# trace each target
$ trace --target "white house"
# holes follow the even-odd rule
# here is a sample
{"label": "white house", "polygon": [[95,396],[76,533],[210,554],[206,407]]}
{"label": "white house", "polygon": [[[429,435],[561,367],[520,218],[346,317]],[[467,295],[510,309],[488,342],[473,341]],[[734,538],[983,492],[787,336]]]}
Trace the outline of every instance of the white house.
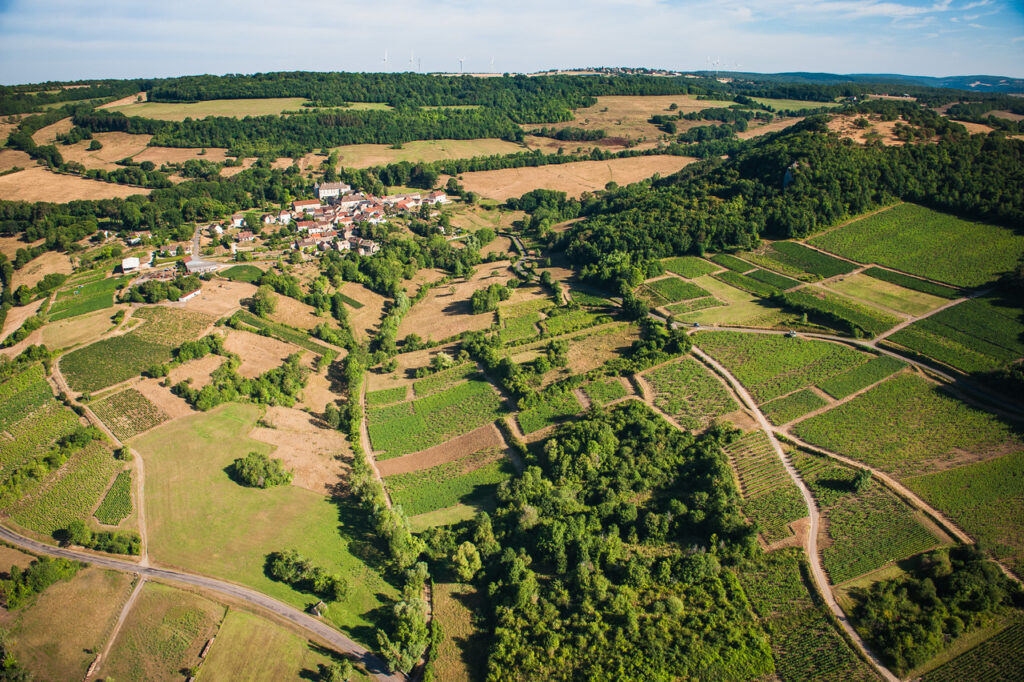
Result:
{"label": "white house", "polygon": [[300,211],[310,213],[321,207],[320,201],[316,200],[302,200],[298,201],[292,201],[293,211]]}
{"label": "white house", "polygon": [[231,223],[233,227],[242,227],[245,223],[245,215],[241,213],[236,213],[231,216]]}
{"label": "white house", "polygon": [[186,302],[200,295],[202,289],[196,289],[194,291],[179,298],[179,302]]}
{"label": "white house", "polygon": [[122,260],[121,267],[123,273],[133,272],[139,269],[140,265],[140,259],[137,257],[129,257]]}
{"label": "white house", "polygon": [[345,193],[348,193],[351,189],[350,185],[339,182],[327,182],[314,185],[314,192],[319,200],[323,201],[331,198],[335,198]]}

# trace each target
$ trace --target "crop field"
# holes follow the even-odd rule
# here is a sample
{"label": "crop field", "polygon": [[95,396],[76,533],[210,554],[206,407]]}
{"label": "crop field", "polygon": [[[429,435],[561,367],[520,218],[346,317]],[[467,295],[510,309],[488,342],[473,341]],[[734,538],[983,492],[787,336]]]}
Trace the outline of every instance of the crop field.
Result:
{"label": "crop field", "polygon": [[541,324],[545,334],[548,336],[555,336],[578,330],[598,323],[604,316],[582,310],[575,310],[545,319]]}
{"label": "crop field", "polygon": [[785,290],[796,286],[800,284],[798,280],[764,269],[757,269],[747,273],[746,277],[765,283],[779,290]]}
{"label": "crop field", "polygon": [[900,286],[896,284],[861,273],[857,273],[828,283],[827,288],[849,297],[896,312],[915,316],[922,315],[947,303],[947,299]]}
{"label": "crop field", "polygon": [[728,391],[703,365],[689,357],[683,357],[677,362],[670,363],[649,371],[643,376],[655,392],[654,403],[659,409],[673,417],[685,428],[698,429],[705,427],[714,419],[738,408]]}
{"label": "crop field", "polygon": [[404,386],[389,389],[367,392],[366,397],[366,403],[367,407],[374,407],[402,401],[406,399],[408,389]]}
{"label": "crop field", "polygon": [[683,314],[716,307],[723,306],[722,302],[712,296],[708,296],[691,300],[666,306],[666,309],[673,314]]}
{"label": "crop field", "polygon": [[466,363],[461,365],[437,372],[417,380],[413,384],[413,391],[415,396],[420,397],[442,390],[447,389],[462,381],[474,376],[479,372],[476,363]]}
{"label": "crop field", "polygon": [[718,271],[720,268],[712,264],[701,258],[690,256],[684,256],[680,257],[668,258],[661,261],[666,270],[674,273],[686,278],[691,279]]}
{"label": "crop field", "polygon": [[97,509],[94,513],[95,518],[102,524],[116,526],[131,514],[132,510],[131,489],[131,479],[132,475],[130,471],[124,470],[118,475]]}
{"label": "crop field", "polygon": [[1015,682],[1022,679],[1020,664],[1024,653],[1024,621],[1018,620],[1003,631],[953,659],[940,667],[925,674],[921,678],[922,682],[960,682],[966,680],[981,682]]}
{"label": "crop field", "polygon": [[160,120],[181,121],[187,118],[200,119],[211,116],[242,118],[248,116],[277,115],[285,111],[302,110],[302,105],[307,99],[300,97],[283,98],[229,99],[192,102],[138,102],[117,106],[107,107],[111,111],[121,112],[127,116],[137,116]]}
{"label": "crop field", "polygon": [[760,297],[768,298],[778,293],[779,289],[772,285],[733,271],[726,271],[712,276],[727,284]]}
{"label": "crop field", "polygon": [[817,500],[828,523],[828,534],[832,542],[821,550],[823,564],[833,583],[841,583],[879,568],[889,563],[932,548],[939,544],[939,539],[918,522],[912,509],[875,480],[864,490],[856,493],[852,487],[854,471],[823,458],[798,452],[793,454],[792,460],[811,492]]}
{"label": "crop field", "polygon": [[14,521],[22,526],[50,536],[57,530],[65,528],[73,521],[87,519],[120,465],[107,447],[95,440],[73,456],[59,472],[57,479],[46,483],[38,493],[28,498],[9,511]]}
{"label": "crop field", "polygon": [[111,307],[114,303],[114,293],[119,285],[123,282],[123,278],[109,278],[67,287],[58,292],[48,312],[48,318],[51,322]]}
{"label": "crop field", "polygon": [[758,526],[759,531],[765,541],[770,544],[791,536],[789,524],[808,515],[808,510],[801,495],[771,445],[765,433],[759,430],[747,434],[730,444],[724,451],[739,481],[740,491],[744,501],[742,507],[744,515]]}
{"label": "crop field", "polygon": [[879,280],[894,284],[904,289],[908,289],[944,299],[955,299],[961,295],[957,289],[889,270],[877,267],[872,267],[865,270],[860,274]]}
{"label": "crop field", "polygon": [[469,158],[477,156],[504,155],[523,152],[525,147],[517,143],[491,138],[479,138],[466,140],[421,140],[404,142],[398,150],[387,144],[365,144],[349,145],[331,148],[339,152],[340,164],[347,168],[365,168],[405,161],[414,162],[428,162],[441,160]]}
{"label": "crop field", "polygon": [[873,682],[878,679],[870,666],[857,655],[833,626],[826,608],[811,597],[812,590],[803,553],[794,549],[776,551],[763,555],[757,564],[745,565],[738,574],[751,605],[764,623],[770,636],[777,677],[781,680],[817,680],[829,682]]}
{"label": "crop field", "polygon": [[100,670],[105,679],[141,680],[167,682],[180,680],[184,669],[188,669],[200,662],[199,655],[208,640],[215,635],[226,608],[211,600],[194,593],[147,581],[127,617],[107,659]]}
{"label": "crop field", "polygon": [[54,398],[49,385],[45,379],[43,365],[37,363],[14,375],[0,384],[0,431],[4,429],[29,415],[36,409],[48,403]]}
{"label": "crop field", "polygon": [[906,485],[930,504],[946,515],[973,538],[985,544],[997,558],[1007,560],[1018,573],[1024,570],[1024,450],[1009,455],[925,475],[905,478]]}
{"label": "crop field", "polygon": [[581,413],[582,407],[573,392],[566,392],[547,397],[537,405],[522,411],[517,416],[517,420],[524,434],[532,433]]}
{"label": "crop field", "polygon": [[411,473],[395,474],[384,479],[393,503],[401,506],[408,515],[415,515],[453,506],[457,504],[472,504],[494,495],[498,484],[508,478],[512,471],[511,466],[504,458],[500,449],[489,447],[461,459]]}
{"label": "crop field", "polygon": [[841,399],[888,377],[906,367],[906,363],[887,355],[881,355],[863,364],[818,383],[817,387],[834,398]]}
{"label": "crop field", "polygon": [[752,394],[759,404],[832,377],[867,361],[871,357],[842,345],[827,342],[773,335],[752,334],[737,332],[699,332],[693,336],[694,342],[726,367]]}
{"label": "crop field", "polygon": [[105,182],[81,177],[77,175],[55,173],[41,166],[31,166],[24,170],[0,176],[0,194],[6,201],[47,202],[58,196],[65,202],[77,200],[95,200],[121,198],[139,194],[148,195],[151,189]]}
{"label": "crop field", "polygon": [[880,334],[898,324],[900,319],[892,315],[853,301],[837,294],[829,293],[816,287],[806,287],[785,294],[786,304],[810,312],[812,316],[817,312],[838,317],[857,327],[872,336]]}
{"label": "crop field", "polygon": [[755,268],[752,264],[729,254],[721,253],[709,257],[709,260],[721,266],[738,273],[745,273]]}
{"label": "crop field", "polygon": [[766,255],[773,260],[788,266],[794,269],[824,278],[828,278],[843,274],[848,274],[858,267],[854,264],[841,260],[807,247],[800,243],[788,241],[780,241],[772,244]]}
{"label": "crop field", "polygon": [[828,402],[809,388],[806,388],[770,401],[760,407],[771,422],[777,425],[782,425],[820,408],[826,406]]}
{"label": "crop field", "polygon": [[582,390],[592,404],[603,406],[620,398],[625,397],[628,393],[622,382],[616,378],[595,380],[583,386]]}
{"label": "crop field", "polygon": [[870,216],[810,240],[815,246],[864,263],[876,263],[908,273],[963,287],[980,286],[1011,270],[1024,253],[1024,237],[1007,228],[966,220],[911,204],[902,204],[893,208]]}
{"label": "crop field", "polygon": [[409,402],[368,410],[367,415],[370,438],[375,450],[383,451],[377,458],[385,459],[419,451],[476,428],[499,417],[503,412],[501,399],[488,382],[472,380]]}
{"label": "crop field", "polygon": [[645,288],[653,292],[656,302],[660,305],[709,296],[707,291],[694,284],[675,277],[668,277],[645,284]]}
{"label": "crop field", "polygon": [[264,273],[260,268],[252,265],[236,265],[217,273],[223,277],[235,281],[254,283],[260,279]]}
{"label": "crop field", "polygon": [[1012,428],[991,414],[980,411],[950,396],[933,384],[914,374],[900,374],[842,405],[797,424],[793,430],[797,436],[811,443],[842,454],[901,477],[924,473],[969,459],[978,459],[1019,442]]}
{"label": "crop field", "polygon": [[324,618],[365,644],[375,640],[370,614],[395,594],[395,590],[363,559],[352,545],[366,541],[365,516],[343,501],[290,484],[262,490],[239,485],[227,473],[232,462],[252,451],[273,454],[274,447],[249,436],[262,412],[257,405],[229,403],[210,411],[173,420],[139,437],[132,445],[145,461],[146,515],[150,556],[157,562],[241,583],[302,610],[309,604],[310,595],[268,577],[263,570],[266,554],[293,548],[314,563],[360,587],[350,590],[344,601],[328,603]]}
{"label": "crop field", "polygon": [[135,389],[130,388],[90,404],[90,408],[111,430],[119,440],[124,441],[160,424],[170,417]]}

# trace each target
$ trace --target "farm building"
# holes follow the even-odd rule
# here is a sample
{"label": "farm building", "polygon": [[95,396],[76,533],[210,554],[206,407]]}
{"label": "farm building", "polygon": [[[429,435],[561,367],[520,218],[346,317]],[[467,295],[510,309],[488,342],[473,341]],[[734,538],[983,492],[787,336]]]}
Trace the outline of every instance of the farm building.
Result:
{"label": "farm building", "polygon": [[180,297],[178,302],[186,302],[200,295],[201,293],[201,289],[197,289],[192,292]]}
{"label": "farm building", "polygon": [[184,263],[187,270],[190,274],[200,274],[213,272],[219,269],[220,265],[216,263],[207,261],[189,256],[184,259]]}
{"label": "farm building", "polygon": [[242,227],[245,223],[245,215],[242,213],[236,213],[231,216],[231,223],[233,227]]}
{"label": "farm building", "polygon": [[442,204],[449,203],[446,193],[441,191],[434,191],[427,195],[426,202],[433,204]]}
{"label": "farm building", "polygon": [[127,273],[132,272],[138,269],[140,265],[140,259],[137,257],[129,257],[122,260],[121,266],[122,272]]}

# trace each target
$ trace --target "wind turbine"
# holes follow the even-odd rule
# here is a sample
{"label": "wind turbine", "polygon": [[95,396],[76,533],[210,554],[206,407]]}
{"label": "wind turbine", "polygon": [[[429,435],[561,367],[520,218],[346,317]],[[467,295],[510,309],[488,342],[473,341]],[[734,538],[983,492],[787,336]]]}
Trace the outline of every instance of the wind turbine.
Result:
{"label": "wind turbine", "polygon": [[409,63],[409,67],[410,71],[414,70],[414,53],[411,49],[410,54]]}
{"label": "wind turbine", "polygon": [[388,53],[387,49],[385,49],[382,61],[384,66],[384,70],[386,71],[387,67],[388,57]]}
{"label": "wind turbine", "polygon": [[490,60],[490,69],[493,74],[494,71],[494,57],[492,56]]}
{"label": "wind turbine", "polygon": [[463,68],[464,58],[459,58],[460,70],[460,75],[464,74],[463,73]]}

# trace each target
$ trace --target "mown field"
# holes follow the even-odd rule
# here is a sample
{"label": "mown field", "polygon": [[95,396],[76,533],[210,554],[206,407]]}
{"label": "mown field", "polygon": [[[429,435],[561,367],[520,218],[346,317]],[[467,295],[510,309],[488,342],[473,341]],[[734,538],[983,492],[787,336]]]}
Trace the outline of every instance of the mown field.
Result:
{"label": "mown field", "polygon": [[958,462],[980,457],[1019,442],[1012,428],[991,414],[977,410],[952,397],[930,382],[914,374],[900,374],[838,407],[799,423],[792,430],[797,436],[811,443],[848,456],[901,477],[924,473]]}
{"label": "mown field", "polygon": [[51,322],[111,307],[114,303],[114,293],[119,285],[128,280],[121,278],[106,278],[65,287],[58,292],[48,312],[48,318]]}
{"label": "mown field", "polygon": [[689,357],[683,357],[678,361],[663,365],[642,375],[655,392],[654,404],[665,413],[675,418],[684,428],[699,429],[709,424],[713,419],[739,408],[728,391],[719,380],[697,361]]}
{"label": "mown field", "polygon": [[236,265],[217,273],[221,276],[229,280],[253,283],[259,280],[265,272],[259,268],[252,265]]}
{"label": "mown field", "polygon": [[389,476],[384,479],[393,503],[400,505],[409,516],[416,515],[460,504],[477,504],[493,496],[499,483],[507,479],[511,473],[511,465],[505,460],[501,451],[495,448],[488,448],[457,460],[414,472]]}
{"label": "mown field", "polygon": [[421,450],[472,430],[499,417],[502,413],[502,400],[487,381],[471,380],[412,401],[367,410],[367,420],[370,437],[374,449],[382,452],[377,458],[386,459]]}
{"label": "mown field", "polygon": [[138,116],[160,120],[181,121],[187,118],[200,119],[209,116],[219,116],[241,118],[247,116],[276,115],[286,111],[302,110],[302,105],[307,99],[300,97],[285,98],[233,99],[200,101],[196,102],[145,102],[109,107],[108,110],[120,112],[128,116]]}
{"label": "mown field", "polygon": [[959,286],[972,287],[984,284],[1012,269],[1024,252],[1024,237],[1006,228],[979,222],[969,221],[911,204],[901,204],[812,239],[810,243],[820,248],[863,263],[876,263],[912,274]]}

